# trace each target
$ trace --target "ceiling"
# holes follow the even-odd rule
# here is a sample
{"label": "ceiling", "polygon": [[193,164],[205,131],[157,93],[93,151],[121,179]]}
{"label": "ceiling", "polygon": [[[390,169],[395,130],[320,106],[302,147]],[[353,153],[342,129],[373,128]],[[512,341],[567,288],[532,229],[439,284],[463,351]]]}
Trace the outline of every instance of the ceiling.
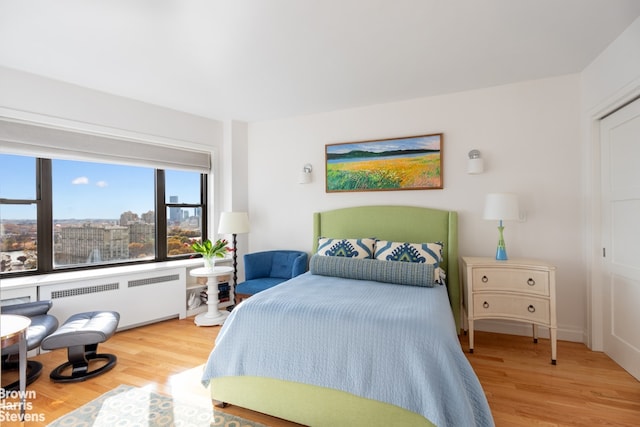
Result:
{"label": "ceiling", "polygon": [[640,15],[639,0],[100,0],[0,0],[0,65],[106,92],[211,118],[257,121],[377,104],[580,72]]}

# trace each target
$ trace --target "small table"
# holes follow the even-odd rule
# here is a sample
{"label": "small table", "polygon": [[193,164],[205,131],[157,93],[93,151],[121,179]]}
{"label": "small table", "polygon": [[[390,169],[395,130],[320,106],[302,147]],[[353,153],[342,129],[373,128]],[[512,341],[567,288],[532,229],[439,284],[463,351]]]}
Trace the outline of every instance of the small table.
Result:
{"label": "small table", "polygon": [[483,257],[462,257],[460,265],[463,290],[463,318],[465,330],[469,332],[469,352],[474,353],[474,321],[482,319],[500,319],[524,322],[532,324],[533,339],[536,344],[538,340],[538,325],[549,328],[551,348],[551,364],[556,365],[557,337],[556,299],[555,293],[556,281],[555,276],[556,266],[543,261],[522,259],[499,260]]}
{"label": "small table", "polygon": [[213,269],[205,268],[198,268],[191,270],[190,275],[196,277],[207,277],[207,303],[208,307],[207,312],[197,315],[195,319],[195,324],[198,326],[211,326],[223,324],[229,314],[228,312],[218,310],[219,299],[218,298],[218,283],[216,278],[223,275],[231,273],[234,271],[232,267],[214,267]]}
{"label": "small table", "polygon": [[31,323],[31,319],[27,317],[18,315],[0,314],[0,324],[1,348],[9,347],[17,342],[19,349],[19,373],[20,403],[20,420],[24,420],[26,394],[25,390],[26,386],[27,345],[26,332]]}

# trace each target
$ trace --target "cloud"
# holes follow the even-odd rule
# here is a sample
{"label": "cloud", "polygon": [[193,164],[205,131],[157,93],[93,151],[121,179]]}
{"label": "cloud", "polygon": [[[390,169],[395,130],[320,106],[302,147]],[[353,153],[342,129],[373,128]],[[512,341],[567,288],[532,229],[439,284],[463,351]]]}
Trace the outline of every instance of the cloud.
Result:
{"label": "cloud", "polygon": [[82,177],[78,177],[73,180],[72,179],[72,184],[77,185],[85,185],[89,184],[89,180],[87,177],[81,176]]}
{"label": "cloud", "polygon": [[108,186],[108,183],[105,181],[98,181],[96,184],[96,186],[103,188]]}

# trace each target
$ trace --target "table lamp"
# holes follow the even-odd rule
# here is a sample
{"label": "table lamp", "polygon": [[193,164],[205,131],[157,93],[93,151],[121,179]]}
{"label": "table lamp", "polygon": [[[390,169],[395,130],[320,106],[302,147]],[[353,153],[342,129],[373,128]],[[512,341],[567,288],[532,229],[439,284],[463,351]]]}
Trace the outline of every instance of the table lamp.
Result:
{"label": "table lamp", "polygon": [[486,220],[499,220],[499,239],[496,254],[496,260],[508,260],[503,233],[504,228],[503,224],[503,220],[515,220],[519,219],[519,208],[517,195],[510,193],[491,193],[486,195],[484,214],[483,218]]}

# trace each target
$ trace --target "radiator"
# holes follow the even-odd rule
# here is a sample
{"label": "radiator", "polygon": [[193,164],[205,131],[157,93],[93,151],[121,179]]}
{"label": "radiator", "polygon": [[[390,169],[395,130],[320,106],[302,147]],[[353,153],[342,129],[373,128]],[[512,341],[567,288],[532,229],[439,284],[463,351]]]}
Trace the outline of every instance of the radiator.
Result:
{"label": "radiator", "polygon": [[49,313],[57,317],[61,324],[73,314],[83,312],[104,310],[117,311],[120,315],[119,330],[176,317],[182,318],[186,317],[185,294],[185,268],[174,268],[135,274],[111,275],[103,277],[69,281],[70,282],[39,286],[39,300],[53,300],[53,306]]}

